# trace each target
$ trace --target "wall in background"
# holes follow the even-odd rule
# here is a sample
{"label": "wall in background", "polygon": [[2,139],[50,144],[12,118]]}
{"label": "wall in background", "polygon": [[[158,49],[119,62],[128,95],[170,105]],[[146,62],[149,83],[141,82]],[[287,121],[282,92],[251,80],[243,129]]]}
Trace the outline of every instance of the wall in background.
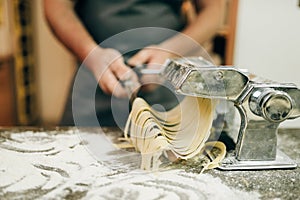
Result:
{"label": "wall in background", "polygon": [[38,98],[38,102],[40,109],[40,116],[44,125],[56,125],[60,119],[69,89],[71,79],[73,76],[75,67],[75,63],[74,59],[71,55],[54,37],[46,23],[43,13],[42,2],[41,0],[34,0],[33,7],[35,28],[34,32],[36,41],[34,46],[37,58],[35,63],[37,72]]}
{"label": "wall in background", "polygon": [[11,33],[12,27],[12,23],[10,19],[12,18],[12,14],[10,13],[12,9],[12,6],[10,2],[6,0],[2,0],[0,3],[0,47],[0,56],[1,58],[11,56],[13,52],[12,38]]}
{"label": "wall in background", "polygon": [[[244,0],[240,0],[237,21],[236,43],[235,47],[234,64],[240,68],[245,68],[254,73],[263,77],[282,82],[291,82],[296,84],[300,88],[300,9],[298,0]],[[300,119],[286,121],[281,125],[285,127],[300,127]]]}
{"label": "wall in background", "polygon": [[14,82],[13,76],[14,72],[13,67],[13,47],[12,32],[13,28],[12,21],[12,10],[13,10],[11,2],[7,0],[0,0],[0,126],[11,126],[15,125],[16,121],[15,97]]}

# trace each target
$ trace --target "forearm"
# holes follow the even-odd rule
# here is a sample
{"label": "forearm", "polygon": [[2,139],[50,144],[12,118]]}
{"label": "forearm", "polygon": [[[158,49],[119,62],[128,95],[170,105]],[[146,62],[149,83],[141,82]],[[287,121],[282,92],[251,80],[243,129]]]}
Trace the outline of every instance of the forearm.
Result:
{"label": "forearm", "polygon": [[44,0],[44,9],[46,18],[51,28],[56,36],[68,49],[72,51],[72,53],[76,55],[79,60],[83,61],[92,49],[96,47],[97,45],[81,23],[74,12],[72,2],[69,0]]}
{"label": "forearm", "polygon": [[167,40],[161,44],[163,48],[169,49],[173,51],[181,53],[185,51],[189,51],[191,49],[195,48],[200,45],[212,38],[220,27],[221,26],[224,14],[225,0],[204,0],[200,2],[202,2],[203,6],[202,10],[197,16],[195,20],[186,27],[182,32],[184,34],[179,34]]}
{"label": "forearm", "polygon": [[194,22],[193,22],[185,28],[182,32],[183,33],[188,36],[192,38],[200,44],[201,44],[206,41],[213,37],[222,24],[224,14],[225,0],[203,0],[202,3],[203,4],[203,8],[199,14],[198,15]]}

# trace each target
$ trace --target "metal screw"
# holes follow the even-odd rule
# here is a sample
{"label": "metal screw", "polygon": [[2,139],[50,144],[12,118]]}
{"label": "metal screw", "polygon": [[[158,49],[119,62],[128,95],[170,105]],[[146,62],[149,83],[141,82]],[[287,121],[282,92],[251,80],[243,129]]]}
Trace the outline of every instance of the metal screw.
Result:
{"label": "metal screw", "polygon": [[215,79],[219,81],[222,80],[224,76],[222,71],[217,71],[215,75]]}

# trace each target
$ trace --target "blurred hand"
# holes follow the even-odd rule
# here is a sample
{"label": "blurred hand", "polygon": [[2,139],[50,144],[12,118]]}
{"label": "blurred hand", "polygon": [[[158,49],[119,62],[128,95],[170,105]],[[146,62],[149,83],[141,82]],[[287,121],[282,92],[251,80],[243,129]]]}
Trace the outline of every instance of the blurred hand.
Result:
{"label": "blurred hand", "polygon": [[[176,55],[170,51],[169,51],[158,46],[153,45],[145,48],[141,50],[127,61],[129,65],[134,66],[142,65],[143,64],[147,64],[147,69],[162,69],[163,65],[168,58],[175,57]],[[144,75],[141,79],[141,81],[143,85],[143,89],[147,90],[148,91],[152,91],[159,85],[163,82],[162,78],[160,76],[156,75]]]}
{"label": "blurred hand", "polygon": [[85,65],[91,70],[99,84],[99,85],[104,92],[108,94],[111,94],[117,97],[128,97],[128,91],[121,85],[120,81],[128,80],[129,79],[133,81],[136,89],[140,86],[139,84],[137,75],[130,68],[124,64],[124,61],[122,56],[117,50],[108,48],[103,49],[99,47],[97,47],[90,53],[84,62]]}

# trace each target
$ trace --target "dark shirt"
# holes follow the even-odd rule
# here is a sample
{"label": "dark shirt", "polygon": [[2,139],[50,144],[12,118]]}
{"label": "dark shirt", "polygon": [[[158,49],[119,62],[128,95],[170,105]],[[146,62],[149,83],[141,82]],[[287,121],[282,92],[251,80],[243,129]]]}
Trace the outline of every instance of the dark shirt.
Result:
{"label": "dark shirt", "polygon": [[[100,43],[106,39],[114,35],[127,30],[144,27],[161,27],[179,31],[183,29],[184,25],[184,21],[180,14],[182,1],[180,0],[78,0],[75,5],[75,9],[79,17],[96,42]],[[171,36],[169,35],[159,35],[145,32],[142,36],[138,35],[132,35],[132,37],[126,39],[126,43],[139,42],[139,38],[144,41],[145,45],[156,44]]]}

